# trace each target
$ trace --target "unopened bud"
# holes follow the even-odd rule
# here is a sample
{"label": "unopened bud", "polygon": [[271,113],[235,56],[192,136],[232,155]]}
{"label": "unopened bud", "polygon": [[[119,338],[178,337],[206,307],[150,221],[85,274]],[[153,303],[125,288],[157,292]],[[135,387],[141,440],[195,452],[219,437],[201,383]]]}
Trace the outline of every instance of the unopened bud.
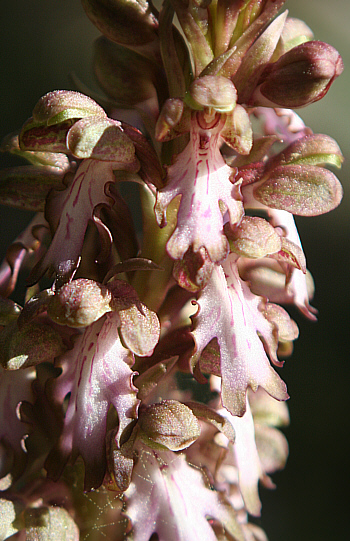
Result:
{"label": "unopened bud", "polygon": [[149,3],[145,0],[111,0],[82,0],[82,5],[85,10],[87,15],[92,22],[106,37],[115,42],[125,46],[137,46],[146,44],[155,40],[157,36],[158,23],[151,11]]}
{"label": "unopened bud", "polygon": [[278,44],[272,58],[272,61],[275,61],[288,51],[297,46],[313,39],[313,34],[312,30],[308,27],[304,21],[294,18],[290,18],[288,17],[283,28]]}
{"label": "unopened bud", "polygon": [[111,97],[118,103],[131,106],[156,96],[156,93],[154,85],[158,72],[156,64],[145,57],[132,50],[112,42],[103,36],[95,42],[94,57],[94,71],[100,85],[107,95]]}
{"label": "unopened bud", "polygon": [[257,106],[275,105],[273,106],[292,108],[304,106],[319,100],[326,94],[333,82],[343,71],[343,61],[336,49],[325,43],[318,41],[309,41],[292,49],[285,54],[276,62],[266,68],[260,79],[260,83],[251,100],[251,105]]}

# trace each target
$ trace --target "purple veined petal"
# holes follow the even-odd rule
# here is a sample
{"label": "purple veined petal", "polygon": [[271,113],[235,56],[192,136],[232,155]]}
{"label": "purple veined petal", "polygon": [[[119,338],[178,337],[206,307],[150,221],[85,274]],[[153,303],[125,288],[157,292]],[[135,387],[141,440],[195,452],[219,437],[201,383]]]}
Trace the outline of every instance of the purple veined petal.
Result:
{"label": "purple veined petal", "polygon": [[199,113],[192,117],[191,132],[191,139],[184,151],[177,156],[173,165],[168,168],[168,178],[166,187],[159,191],[157,200],[156,209],[157,220],[160,225],[166,225],[165,215],[167,206],[175,197],[182,195],[177,218],[177,226],[167,245],[167,250],[170,256],[175,259],[181,259],[191,246],[195,253],[204,245],[212,262],[219,262],[226,257],[228,250],[228,244],[223,232],[223,215],[218,202],[222,202],[226,208],[231,225],[238,223],[243,215],[243,208],[238,187],[232,184],[231,180],[234,175],[235,171],[226,164],[220,152],[220,133],[223,127],[224,121],[216,118],[212,127],[202,127],[203,119]]}
{"label": "purple veined petal", "polygon": [[113,171],[114,163],[87,159],[82,162],[77,171],[71,184],[62,194],[63,201],[61,205],[62,210],[58,226],[50,246],[44,257],[34,268],[29,278],[31,285],[39,280],[48,269],[53,269],[56,274],[61,275],[64,268],[63,274],[71,274],[78,265],[88,221],[93,218],[95,206],[102,204],[111,205],[113,201],[110,196],[106,194],[106,184],[115,182]]}
{"label": "purple veined petal", "polygon": [[72,350],[60,357],[59,364],[63,369],[62,373],[53,383],[53,397],[61,405],[67,394],[71,392],[65,417],[63,431],[57,445],[48,457],[46,466],[51,477],[57,480],[70,457],[74,460],[80,453],[85,463],[85,489],[97,488],[102,482],[105,473],[106,461],[105,442],[107,413],[111,404],[116,408],[119,420],[117,439],[118,444],[122,433],[128,424],[136,417],[139,402],[136,397],[137,390],[132,383],[133,372],[130,367],[134,361],[130,351],[123,347],[119,338],[117,327],[120,323],[118,313],[104,316],[87,328],[77,339]]}
{"label": "purple veined petal", "polygon": [[192,365],[196,364],[204,348],[216,336],[220,348],[222,387],[222,405],[234,415],[243,416],[246,410],[246,393],[249,386],[256,391],[259,386],[263,387],[269,394],[278,400],[286,400],[288,396],[285,384],[271,366],[263,345],[257,333],[263,338],[272,361],[278,365],[275,352],[277,345],[273,326],[264,316],[258,307],[263,300],[251,292],[246,283],[240,279],[236,262],[238,257],[231,253],[223,266],[217,266],[214,270],[210,281],[199,297],[198,303],[199,311],[194,320],[195,327],[193,333],[196,343],[196,350],[192,360]]}
{"label": "purple veined petal", "polygon": [[222,503],[218,493],[209,489],[205,486],[201,472],[187,464],[184,454],[176,454],[170,451],[158,452],[142,446],[139,452],[139,459],[134,469],[131,484],[126,492],[127,504],[125,513],[130,519],[132,523],[131,540],[136,541],[148,541],[153,532],[157,532],[159,541],[213,541],[217,539],[207,519],[212,518],[219,521],[225,528],[238,541],[244,541],[243,535],[235,517],[233,510]]}

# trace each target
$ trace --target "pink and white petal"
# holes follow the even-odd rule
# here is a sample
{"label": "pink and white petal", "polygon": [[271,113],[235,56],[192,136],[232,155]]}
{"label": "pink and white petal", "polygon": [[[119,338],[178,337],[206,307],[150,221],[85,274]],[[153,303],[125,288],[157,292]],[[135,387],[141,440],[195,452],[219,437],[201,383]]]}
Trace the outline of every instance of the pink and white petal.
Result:
{"label": "pink and white petal", "polygon": [[29,278],[31,283],[37,282],[48,269],[52,270],[59,276],[72,274],[78,266],[86,230],[89,220],[93,219],[95,206],[102,204],[111,205],[114,201],[106,192],[106,184],[115,182],[113,171],[114,162],[104,162],[91,159],[87,159],[81,163],[72,182],[64,193],[64,199],[61,203],[62,210],[60,220],[49,249],[43,258],[34,268]]}
{"label": "pink and white petal", "polygon": [[220,152],[220,133],[223,127],[223,121],[216,120],[212,127],[205,128],[201,126],[201,118],[198,114],[192,117],[191,126],[191,139],[185,149],[176,158],[174,164],[168,168],[167,185],[158,192],[156,207],[157,220],[160,225],[166,225],[165,215],[167,206],[176,196],[182,195],[177,218],[177,226],[167,245],[168,254],[175,259],[181,259],[191,246],[195,253],[204,245],[213,263],[223,260],[228,252],[228,244],[223,231],[223,214],[219,204],[220,201],[227,210],[231,226],[238,223],[243,215],[243,206],[240,199],[239,188],[230,181],[235,176],[235,170],[229,167],[225,162]]}
{"label": "pink and white petal", "polygon": [[216,536],[207,519],[211,518],[220,522],[233,536],[236,541],[244,541],[241,530],[235,519],[234,512],[221,502],[220,495],[205,486],[201,472],[187,464],[184,454],[176,454],[170,451],[162,452],[157,452],[142,446],[139,451],[139,458],[133,472],[132,482],[125,494],[127,499],[126,514],[132,522],[131,540],[136,541],[148,541],[153,532],[157,532],[159,541],[216,541]]}
{"label": "pink and white petal", "polygon": [[[312,320],[316,320],[316,316],[317,310],[310,306],[305,272],[294,267],[291,277],[287,286],[288,293],[294,300],[295,304],[305,316]],[[268,213],[271,219],[271,223],[276,227],[282,227],[286,233],[286,238],[292,242],[302,250],[302,246],[298,232],[295,223],[293,215],[287,211],[271,209],[268,209]]]}
{"label": "pink and white petal", "polygon": [[62,434],[56,447],[49,457],[46,466],[51,477],[58,478],[71,455],[74,460],[80,453],[85,463],[85,488],[90,489],[98,486],[102,483],[106,467],[105,448],[106,421],[109,408],[112,403],[118,413],[119,423],[117,438],[118,443],[126,426],[136,418],[139,401],[136,397],[137,390],[132,383],[133,373],[130,367],[133,361],[131,352],[123,347],[118,336],[119,315],[115,313],[104,316],[87,328],[77,339],[72,350],[60,357],[59,364],[63,369],[62,374],[53,382],[53,396],[56,401],[62,403],[63,399],[70,393]]}
{"label": "pink and white petal", "polygon": [[238,471],[239,486],[247,512],[254,516],[260,516],[261,506],[258,491],[258,483],[263,474],[262,468],[255,440],[255,430],[253,418],[248,399],[247,401],[247,408],[243,417],[233,416],[226,410],[219,411],[223,416],[228,419],[234,428],[236,437],[232,450]]}
{"label": "pink and white petal", "polygon": [[192,359],[192,366],[196,364],[204,348],[213,338],[217,338],[219,343],[221,360],[222,394],[222,404],[234,415],[243,416],[246,410],[246,393],[249,386],[255,391],[261,385],[270,395],[279,400],[286,400],[288,396],[285,384],[271,366],[258,333],[262,336],[269,350],[269,354],[275,362],[273,326],[267,320],[259,309],[262,299],[251,293],[248,287],[239,277],[237,266],[237,258],[234,254],[230,254],[223,267],[218,266],[214,269],[211,279],[200,295],[198,300],[199,311],[195,318],[195,325],[193,333],[196,343],[196,351]]}

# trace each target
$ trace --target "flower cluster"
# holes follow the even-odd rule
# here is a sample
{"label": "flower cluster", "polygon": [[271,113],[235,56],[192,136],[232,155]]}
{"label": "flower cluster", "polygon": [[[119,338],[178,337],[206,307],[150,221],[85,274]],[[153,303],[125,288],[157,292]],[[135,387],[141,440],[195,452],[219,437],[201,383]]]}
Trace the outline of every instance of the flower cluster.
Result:
{"label": "flower cluster", "polygon": [[[343,159],[337,143],[327,135],[313,133],[293,110],[321,99],[344,67],[340,56],[330,45],[315,40],[305,23],[280,12],[285,0],[165,0],[159,11],[148,0],[81,0],[87,15],[103,35],[95,44],[94,71],[105,96],[88,96],[76,91],[52,91],[41,98],[18,134],[6,137],[1,147],[31,163],[2,171],[0,187],[1,203],[37,213],[28,227],[10,246],[0,269],[0,377],[0,539],[75,539],[126,538],[134,541],[265,540],[265,533],[248,519],[261,513],[258,485],[274,486],[269,474],[284,467],[289,450],[280,428],[288,424],[287,389],[276,370],[290,353],[299,328],[281,305],[294,304],[311,320],[317,312],[310,304],[314,288],[293,216],[314,216],[333,210],[343,197],[340,182],[327,166],[340,167]],[[123,198],[125,182],[137,183],[142,215],[142,231],[135,230],[133,213]],[[20,272],[25,272],[28,286],[22,307],[11,299]],[[103,532],[96,527],[95,509],[104,507],[109,494],[116,496],[107,510]],[[96,507],[88,507],[82,492],[93,491]]]}

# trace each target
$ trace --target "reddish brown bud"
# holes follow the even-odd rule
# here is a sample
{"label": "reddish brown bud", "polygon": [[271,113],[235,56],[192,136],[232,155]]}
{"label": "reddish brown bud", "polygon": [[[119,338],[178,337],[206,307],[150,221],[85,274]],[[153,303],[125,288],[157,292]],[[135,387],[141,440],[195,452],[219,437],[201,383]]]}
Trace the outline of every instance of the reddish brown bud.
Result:
{"label": "reddish brown bud", "polygon": [[285,54],[274,64],[267,66],[260,79],[260,85],[256,90],[251,101],[252,105],[270,105],[291,108],[304,106],[319,100],[326,94],[333,82],[343,71],[343,61],[337,50],[325,43],[318,41],[311,41],[302,44],[292,49]]}

